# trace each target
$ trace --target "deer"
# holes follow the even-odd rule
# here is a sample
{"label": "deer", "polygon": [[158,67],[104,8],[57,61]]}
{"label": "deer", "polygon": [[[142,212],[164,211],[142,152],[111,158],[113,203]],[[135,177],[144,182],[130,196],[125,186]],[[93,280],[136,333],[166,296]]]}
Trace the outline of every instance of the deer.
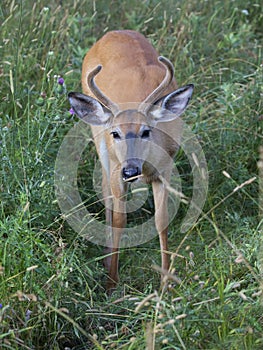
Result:
{"label": "deer", "polygon": [[83,93],[75,92],[69,92],[68,97],[70,104],[78,118],[90,125],[97,152],[102,166],[102,190],[105,206],[105,214],[106,226],[111,228],[112,236],[108,244],[108,253],[103,260],[108,273],[106,289],[109,293],[115,289],[119,281],[119,261],[120,241],[127,222],[126,201],[125,197],[131,183],[141,181],[152,186],[154,202],[154,220],[160,243],[162,280],[170,265],[170,255],[168,249],[168,191],[165,182],[169,184],[173,165],[173,159],[179,147],[182,130],[179,117],[185,110],[192,96],[194,85],[190,84],[178,88],[174,75],[174,66],[167,58],[160,56],[145,36],[135,31],[129,30],[117,30],[108,32],[92,46],[84,58],[82,66],[82,87]]}

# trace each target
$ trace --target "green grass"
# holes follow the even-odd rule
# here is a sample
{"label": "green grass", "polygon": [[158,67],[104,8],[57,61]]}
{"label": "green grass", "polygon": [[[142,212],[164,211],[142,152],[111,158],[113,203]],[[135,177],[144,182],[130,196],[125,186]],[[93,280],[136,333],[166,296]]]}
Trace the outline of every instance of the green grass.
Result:
{"label": "green grass", "polygon": [[[64,2],[54,1],[15,1],[3,0],[0,6],[1,27],[0,46],[1,107],[0,112],[0,197],[0,348],[5,349],[171,349],[190,350],[203,349],[254,350],[263,348],[262,265],[262,218],[258,214],[258,150],[263,138],[262,77],[262,13],[260,0],[186,1],[95,1],[73,0]],[[180,233],[180,224],[187,210],[182,204],[170,228],[169,242],[176,274],[182,281],[180,285],[170,281],[167,292],[159,289],[159,274],[151,266],[160,264],[159,244],[157,238],[141,246],[121,251],[120,282],[117,291],[109,298],[104,292],[105,272],[102,265],[103,249],[89,242],[72,230],[59,209],[54,190],[54,170],[57,153],[64,137],[77,120],[69,114],[66,92],[72,90],[81,91],[80,80],[82,59],[89,47],[109,29],[136,29],[148,37],[161,54],[171,59],[175,66],[176,77],[179,84],[195,83],[195,90],[192,102],[184,118],[197,136],[207,159],[209,174],[209,189],[206,204],[198,223],[187,233]],[[83,198],[91,203],[93,193],[87,190],[91,183],[91,171],[97,156],[94,146],[90,143],[79,166],[79,185]],[[192,179],[187,159],[181,150],[177,158],[177,166],[182,179],[183,192],[191,196]],[[66,83],[61,87],[56,80],[61,75]]]}

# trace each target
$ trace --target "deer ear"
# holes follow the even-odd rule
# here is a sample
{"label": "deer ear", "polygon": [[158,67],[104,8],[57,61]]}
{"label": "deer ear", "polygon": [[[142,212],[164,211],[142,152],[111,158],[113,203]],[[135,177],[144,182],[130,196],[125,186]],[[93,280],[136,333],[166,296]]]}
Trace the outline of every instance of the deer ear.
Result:
{"label": "deer ear", "polygon": [[178,89],[158,101],[158,104],[161,103],[161,108],[156,109],[151,113],[152,119],[153,117],[154,122],[166,122],[174,120],[182,114],[186,108],[191,98],[193,92],[194,86],[193,84],[189,84]]}
{"label": "deer ear", "polygon": [[75,92],[71,92],[67,95],[71,106],[75,112],[78,117],[85,122],[92,125],[103,125],[107,123],[112,116],[110,112],[105,110],[101,104],[95,99],[89,96],[79,93]]}

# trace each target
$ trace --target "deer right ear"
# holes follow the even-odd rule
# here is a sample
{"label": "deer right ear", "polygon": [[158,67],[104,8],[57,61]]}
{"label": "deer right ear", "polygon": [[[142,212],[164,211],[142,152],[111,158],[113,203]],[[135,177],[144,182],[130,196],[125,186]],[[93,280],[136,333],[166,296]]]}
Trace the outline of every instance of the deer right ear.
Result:
{"label": "deer right ear", "polygon": [[155,123],[158,122],[168,122],[174,120],[182,114],[186,108],[191,98],[193,92],[194,86],[193,84],[189,84],[178,89],[159,100],[161,103],[161,108],[155,110],[151,113],[152,119]]}
{"label": "deer right ear", "polygon": [[71,106],[78,117],[85,122],[92,125],[105,125],[113,115],[109,111],[105,111],[102,105],[95,99],[89,96],[79,93],[75,92],[71,92],[67,95]]}

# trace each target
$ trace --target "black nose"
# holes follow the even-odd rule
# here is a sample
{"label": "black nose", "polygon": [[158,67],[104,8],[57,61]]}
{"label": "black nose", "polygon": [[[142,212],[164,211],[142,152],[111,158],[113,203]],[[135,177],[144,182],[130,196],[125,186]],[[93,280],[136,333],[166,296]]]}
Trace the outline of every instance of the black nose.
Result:
{"label": "black nose", "polygon": [[130,166],[128,166],[122,169],[123,180],[127,181],[132,182],[136,180],[136,178],[134,179],[128,180],[131,178],[135,177],[142,174],[138,167]]}

